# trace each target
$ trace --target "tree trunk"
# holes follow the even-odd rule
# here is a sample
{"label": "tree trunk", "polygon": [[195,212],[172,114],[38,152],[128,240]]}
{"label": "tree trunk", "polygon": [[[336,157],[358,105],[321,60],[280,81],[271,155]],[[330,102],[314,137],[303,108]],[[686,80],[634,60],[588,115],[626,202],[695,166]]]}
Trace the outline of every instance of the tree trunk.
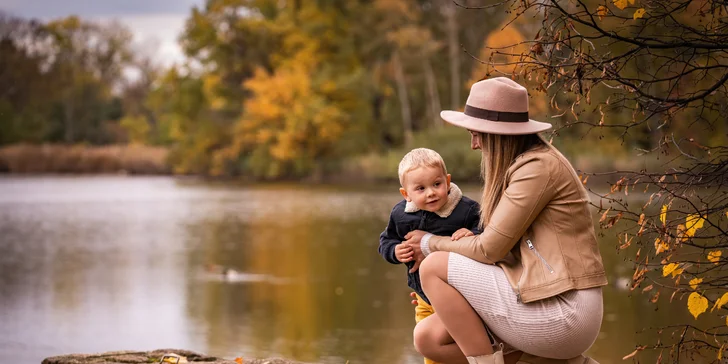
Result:
{"label": "tree trunk", "polygon": [[413,137],[412,123],[411,110],[408,98],[407,87],[402,64],[399,56],[399,52],[395,50],[392,61],[394,69],[401,109],[403,128],[404,142],[407,147],[411,145]]}
{"label": "tree trunk", "polygon": [[436,79],[432,66],[429,58],[425,58],[423,64],[425,79],[427,84],[428,90],[429,102],[431,114],[431,119],[435,128],[439,127],[443,124],[439,114],[442,107],[437,86]]}
{"label": "tree trunk", "polygon": [[445,4],[443,11],[446,21],[447,34],[450,64],[450,73],[451,83],[450,87],[451,95],[451,107],[453,110],[457,110],[461,108],[460,94],[461,83],[460,85],[460,64],[458,34],[458,30],[455,4],[449,1]]}

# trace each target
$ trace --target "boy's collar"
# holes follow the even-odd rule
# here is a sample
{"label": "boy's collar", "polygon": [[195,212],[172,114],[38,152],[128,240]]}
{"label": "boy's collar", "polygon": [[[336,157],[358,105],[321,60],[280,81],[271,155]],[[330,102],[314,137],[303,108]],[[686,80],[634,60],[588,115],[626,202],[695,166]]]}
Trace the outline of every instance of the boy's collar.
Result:
{"label": "boy's collar", "polygon": [[[448,192],[448,201],[438,210],[433,212],[442,218],[447,218],[453,211],[462,198],[462,193],[458,186],[451,182],[450,184],[450,188]],[[421,210],[412,202],[408,201],[405,207],[405,212],[410,213],[415,213]]]}

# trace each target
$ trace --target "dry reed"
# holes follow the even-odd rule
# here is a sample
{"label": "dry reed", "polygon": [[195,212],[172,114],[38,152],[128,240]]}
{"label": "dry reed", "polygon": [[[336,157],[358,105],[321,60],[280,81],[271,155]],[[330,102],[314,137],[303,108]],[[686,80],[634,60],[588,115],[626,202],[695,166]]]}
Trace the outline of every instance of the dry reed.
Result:
{"label": "dry reed", "polygon": [[123,145],[99,146],[46,144],[42,145],[19,144],[4,147],[0,147],[0,171],[13,173],[34,174],[54,173],[71,174],[100,174],[117,173],[140,174],[168,174],[172,172],[167,162],[167,148],[137,145]]}

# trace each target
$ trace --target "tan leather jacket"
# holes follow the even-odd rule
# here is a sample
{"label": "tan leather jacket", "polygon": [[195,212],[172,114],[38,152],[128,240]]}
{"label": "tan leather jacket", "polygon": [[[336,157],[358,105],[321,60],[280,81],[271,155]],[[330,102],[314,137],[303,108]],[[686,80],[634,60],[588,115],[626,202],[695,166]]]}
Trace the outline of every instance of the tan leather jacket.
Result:
{"label": "tan leather jacket", "polygon": [[486,264],[497,264],[503,269],[520,302],[527,303],[554,296],[572,289],[583,289],[606,285],[607,281],[601,255],[598,248],[588,204],[589,200],[587,193],[573,168],[563,155],[551,147],[543,147],[526,152],[518,157],[508,170],[506,177],[506,189],[482,234],[453,241],[449,237],[427,236],[421,242],[423,253],[428,254],[432,251],[445,251],[457,253]]}

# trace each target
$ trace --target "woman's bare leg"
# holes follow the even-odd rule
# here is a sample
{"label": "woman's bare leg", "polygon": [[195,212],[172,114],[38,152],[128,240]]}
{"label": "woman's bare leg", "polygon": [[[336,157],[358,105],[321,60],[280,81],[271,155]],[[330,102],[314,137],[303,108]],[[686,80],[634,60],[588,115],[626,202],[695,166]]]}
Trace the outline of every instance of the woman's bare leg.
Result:
{"label": "woman's bare leg", "polygon": [[448,332],[436,312],[417,324],[414,330],[414,345],[418,352],[427,358],[439,363],[456,364],[462,363],[467,364],[465,356]]}
{"label": "woman's bare leg", "polygon": [[[449,252],[432,252],[422,263],[419,269],[422,286],[440,320],[463,354],[467,356],[478,356],[494,353],[484,325],[479,316],[461,294],[454,288],[448,284],[447,277]],[[415,342],[417,342],[418,331],[415,330]]]}

